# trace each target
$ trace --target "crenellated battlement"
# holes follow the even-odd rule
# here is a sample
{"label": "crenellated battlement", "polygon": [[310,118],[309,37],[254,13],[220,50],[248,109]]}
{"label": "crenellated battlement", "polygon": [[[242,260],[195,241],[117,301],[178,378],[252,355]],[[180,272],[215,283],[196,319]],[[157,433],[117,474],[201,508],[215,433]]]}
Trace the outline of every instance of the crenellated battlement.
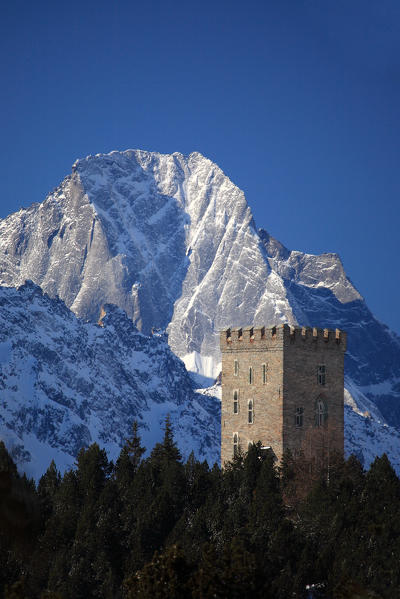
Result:
{"label": "crenellated battlement", "polygon": [[222,352],[233,350],[257,349],[270,348],[281,348],[285,345],[297,345],[317,343],[326,345],[330,347],[339,349],[344,352],[346,351],[347,341],[347,333],[338,329],[334,329],[311,327],[303,327],[293,326],[286,324],[281,324],[271,327],[262,326],[230,327],[220,331],[220,347]]}

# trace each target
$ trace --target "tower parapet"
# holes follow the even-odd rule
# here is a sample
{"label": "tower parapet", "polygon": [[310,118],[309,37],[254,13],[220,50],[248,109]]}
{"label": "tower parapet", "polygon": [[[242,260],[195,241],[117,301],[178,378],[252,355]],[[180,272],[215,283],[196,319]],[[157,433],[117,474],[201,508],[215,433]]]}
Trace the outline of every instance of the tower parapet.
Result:
{"label": "tower parapet", "polygon": [[229,327],[220,331],[220,347],[222,352],[232,350],[264,348],[281,344],[286,341],[293,343],[303,343],[308,342],[329,344],[336,347],[340,347],[341,351],[345,352],[347,347],[347,335],[344,331],[337,329],[292,326],[285,323],[273,327],[259,326],[235,327]]}

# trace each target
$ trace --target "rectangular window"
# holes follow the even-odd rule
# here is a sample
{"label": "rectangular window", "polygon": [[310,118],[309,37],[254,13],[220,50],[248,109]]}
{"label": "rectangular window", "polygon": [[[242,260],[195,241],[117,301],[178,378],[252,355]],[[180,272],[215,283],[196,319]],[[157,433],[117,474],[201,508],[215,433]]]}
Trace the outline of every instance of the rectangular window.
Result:
{"label": "rectangular window", "polygon": [[249,424],[253,424],[254,420],[253,405],[253,401],[251,400],[249,400],[248,405],[248,422]]}
{"label": "rectangular window", "polygon": [[298,407],[296,408],[295,417],[295,421],[296,427],[302,427],[303,425],[303,415],[304,411],[303,407]]}
{"label": "rectangular window", "polygon": [[233,434],[233,455],[234,457],[238,456],[239,450],[239,437],[237,432]]}
{"label": "rectangular window", "polygon": [[318,368],[318,384],[321,385],[325,385],[326,383],[326,366],[324,365],[319,365]]}
{"label": "rectangular window", "polygon": [[239,365],[238,360],[235,360],[234,363],[234,376],[238,376],[239,372]]}
{"label": "rectangular window", "polygon": [[238,414],[239,412],[238,395],[238,391],[236,389],[233,393],[233,412],[234,414]]}
{"label": "rectangular window", "polygon": [[254,376],[253,367],[250,367],[249,370],[249,384],[253,384],[254,378]]}
{"label": "rectangular window", "polygon": [[266,384],[267,380],[267,366],[268,365],[264,364],[262,366],[262,380],[263,384]]}
{"label": "rectangular window", "polygon": [[317,402],[316,407],[316,414],[315,423],[317,427],[321,427],[325,425],[327,421],[327,413],[326,406],[320,398]]}

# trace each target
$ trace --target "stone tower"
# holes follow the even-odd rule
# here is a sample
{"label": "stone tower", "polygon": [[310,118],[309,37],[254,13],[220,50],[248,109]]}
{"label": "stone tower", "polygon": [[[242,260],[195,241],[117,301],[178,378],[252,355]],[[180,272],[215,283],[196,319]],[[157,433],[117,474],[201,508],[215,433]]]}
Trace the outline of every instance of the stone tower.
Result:
{"label": "stone tower", "polygon": [[254,327],[226,329],[220,333],[220,345],[222,353],[221,463],[231,460],[239,447],[246,452],[250,443],[261,441],[262,445],[271,449],[279,461],[282,457],[283,451],[289,448],[294,455],[302,455],[311,460],[328,457],[333,450],[344,452],[344,354],[346,350],[346,333],[338,330],[293,327],[283,324],[272,328]]}

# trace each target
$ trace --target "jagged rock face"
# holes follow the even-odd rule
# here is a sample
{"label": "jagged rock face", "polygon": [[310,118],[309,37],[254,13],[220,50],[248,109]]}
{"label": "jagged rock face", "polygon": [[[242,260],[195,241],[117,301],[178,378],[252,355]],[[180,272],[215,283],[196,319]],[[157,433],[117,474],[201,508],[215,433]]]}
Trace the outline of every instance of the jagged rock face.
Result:
{"label": "jagged rock face", "polygon": [[96,441],[115,459],[129,434],[132,422],[137,418],[144,443],[150,450],[162,437],[162,426],[165,415],[169,413],[182,454],[187,457],[192,449],[199,457],[213,462],[218,459],[219,436],[218,401],[205,395],[195,393],[184,365],[170,350],[165,335],[157,334],[149,337],[140,333],[124,312],[114,306],[106,306],[102,326],[80,320],[59,300],[54,300],[43,294],[41,289],[31,282],[18,289],[0,287],[0,435],[21,468],[29,474],[38,477],[54,458],[61,469],[72,464],[80,448]]}
{"label": "jagged rock face", "polygon": [[0,222],[0,268],[2,284],[16,286],[30,278],[52,296],[59,295],[78,316],[96,321],[103,303],[112,303],[124,310],[144,334],[154,327],[167,328],[171,349],[183,359],[190,370],[214,377],[219,371],[218,329],[230,326],[271,325],[281,322],[312,326],[341,328],[349,332],[349,348],[346,360],[346,373],[351,387],[357,386],[357,399],[364,408],[370,399],[390,423],[400,426],[400,339],[374,319],[360,295],[346,276],[338,256],[332,253],[316,256],[288,250],[262,230],[257,231],[244,195],[215,164],[197,153],[185,157],[178,153],[170,155],[131,150],[89,157],[74,164],[72,173],[43,203],[11,215]]}
{"label": "jagged rock face", "polygon": [[290,306],[285,297],[281,281],[271,271],[244,195],[213,163],[196,153],[186,158],[179,154],[165,155],[136,151],[87,158],[75,164],[72,174],[44,202],[4,219],[0,225],[0,267],[3,285],[19,285],[30,278],[52,296],[58,295],[79,317],[96,320],[102,304],[113,303],[122,308],[143,332],[149,333],[152,327],[168,328],[170,346],[182,357],[188,354],[209,356],[219,363],[216,330],[233,322],[247,322],[256,318],[269,321],[292,319]]}

